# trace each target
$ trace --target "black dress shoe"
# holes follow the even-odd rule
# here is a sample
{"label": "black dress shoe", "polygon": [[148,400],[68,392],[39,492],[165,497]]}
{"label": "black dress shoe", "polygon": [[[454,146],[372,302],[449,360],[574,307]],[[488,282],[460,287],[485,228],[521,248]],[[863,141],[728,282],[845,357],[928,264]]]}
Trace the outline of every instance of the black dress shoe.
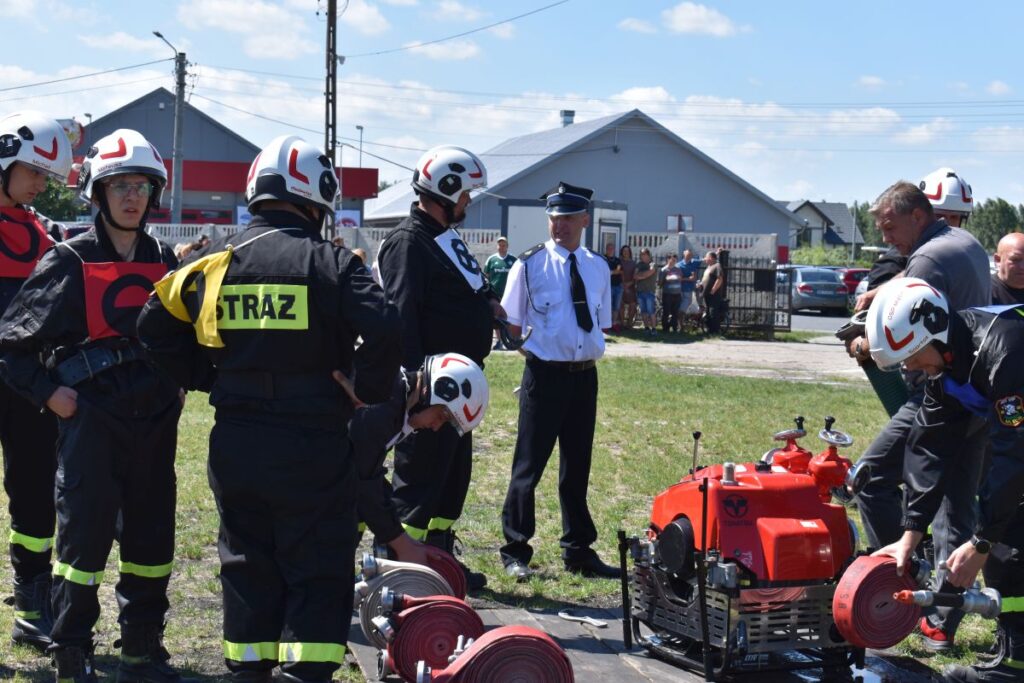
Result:
{"label": "black dress shoe", "polygon": [[620,568],[606,564],[595,554],[579,560],[567,560],[564,562],[566,571],[588,578],[621,578],[621,573]]}
{"label": "black dress shoe", "polygon": [[505,566],[505,571],[508,576],[515,578],[517,583],[522,583],[527,582],[534,573],[528,566],[527,563],[516,560],[506,565]]}

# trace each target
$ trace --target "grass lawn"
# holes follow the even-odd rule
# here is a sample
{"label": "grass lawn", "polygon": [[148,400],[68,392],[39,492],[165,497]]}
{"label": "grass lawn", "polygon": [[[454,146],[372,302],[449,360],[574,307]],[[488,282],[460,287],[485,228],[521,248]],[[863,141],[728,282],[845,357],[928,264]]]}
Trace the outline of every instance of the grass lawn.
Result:
{"label": "grass lawn", "polygon": [[[606,561],[616,561],[615,534],[619,527],[636,534],[645,528],[652,496],[677,480],[689,469],[692,450],[691,431],[703,431],[701,462],[752,461],[772,447],[771,433],[791,426],[794,415],[806,415],[808,432],[817,434],[826,413],[837,417],[836,428],[850,433],[857,442],[847,455],[856,456],[887,420],[871,389],[858,384],[842,387],[741,378],[701,376],[686,368],[635,358],[609,358],[599,363],[601,388],[590,491],[591,508],[600,536],[596,548]],[[484,601],[533,607],[564,603],[613,606],[618,603],[618,581],[577,579],[562,572],[558,540],[562,530],[557,499],[557,454],[553,457],[537,493],[536,577],[520,586],[503,574],[497,550],[502,542],[500,517],[516,434],[518,403],[512,391],[519,383],[523,360],[515,353],[493,355],[486,366],[491,386],[491,406],[485,422],[475,433],[474,477],[463,517],[457,527],[465,549],[465,562],[488,575],[490,586],[480,597]],[[217,513],[205,476],[206,442],[213,415],[203,395],[191,394],[179,428],[177,553],[166,642],[178,665],[192,674],[213,678],[222,672],[220,594],[216,548]],[[118,635],[112,585],[116,576],[116,547],[107,569],[107,583],[99,589],[104,610],[97,628],[99,667],[109,674],[116,666],[117,651],[111,646]],[[0,679],[52,680],[52,671],[43,659],[0,636]],[[971,618],[958,635],[957,661],[970,660],[992,642],[991,625]],[[899,647],[916,656],[926,656],[913,635]],[[10,631],[11,609],[0,609],[0,634]],[[0,565],[0,585],[10,586],[10,566]],[[823,445],[812,436],[803,439],[804,446],[817,453]],[[935,666],[952,659],[947,657],[930,660]],[[342,680],[362,680],[349,671]]]}

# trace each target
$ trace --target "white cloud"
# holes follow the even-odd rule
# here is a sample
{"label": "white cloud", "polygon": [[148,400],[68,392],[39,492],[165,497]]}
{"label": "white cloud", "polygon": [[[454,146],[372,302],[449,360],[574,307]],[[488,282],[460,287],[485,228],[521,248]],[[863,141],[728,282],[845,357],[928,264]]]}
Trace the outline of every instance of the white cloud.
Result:
{"label": "white cloud", "polygon": [[786,185],[785,184],[786,196],[794,200],[809,197],[814,187],[813,183],[804,179],[798,179]]}
{"label": "white cloud", "polygon": [[350,26],[365,35],[379,35],[390,29],[390,23],[376,6],[365,0],[351,0],[344,14],[340,16],[340,21]]}
{"label": "white cloud", "polygon": [[1013,90],[1010,86],[1004,82],[999,80],[994,80],[986,86],[986,90],[990,95],[999,96],[1008,94]]}
{"label": "white cloud", "polygon": [[303,54],[311,54],[319,51],[320,47],[305,36],[310,32],[301,13],[291,11],[283,6],[262,0],[187,0],[178,7],[177,18],[186,27],[194,30],[214,29],[243,35],[243,49],[248,57],[259,59],[293,59]]}
{"label": "white cloud", "polygon": [[456,0],[439,0],[438,7],[437,17],[443,20],[450,20],[472,22],[477,21],[483,17],[484,13],[476,8],[468,6]]}
{"label": "white cloud", "polygon": [[510,39],[514,37],[516,33],[514,24],[510,23],[506,23],[492,27],[489,31],[491,34],[500,39]]}
{"label": "white cloud", "polygon": [[650,22],[642,19],[630,17],[621,20],[618,24],[618,28],[622,30],[646,34],[652,34],[657,33],[657,27]]}
{"label": "white cloud", "polygon": [[[383,4],[395,6],[414,6],[418,4],[418,0],[378,0]],[[301,0],[304,2],[307,0]]]}
{"label": "white cloud", "polygon": [[910,127],[896,135],[895,137],[898,142],[908,145],[921,145],[930,143],[934,141],[940,136],[953,130],[954,126],[950,120],[944,117],[937,117],[931,121],[918,125]]}
{"label": "white cloud", "polygon": [[962,93],[966,93],[970,91],[970,86],[967,82],[963,81],[955,81],[947,84],[949,88],[955,91]]}
{"label": "white cloud", "polygon": [[872,75],[864,75],[859,77],[857,84],[862,87],[869,88],[879,88],[887,84],[883,78]]}
{"label": "white cloud", "polygon": [[422,55],[430,59],[441,61],[457,61],[470,59],[480,54],[480,48],[476,43],[470,40],[454,40],[449,42],[427,45],[417,45],[413,43],[407,44],[411,52]]}
{"label": "white cloud", "polygon": [[824,130],[833,134],[853,134],[857,135],[874,134],[881,134],[891,131],[901,120],[900,114],[890,109],[882,107],[871,107],[871,108],[847,110],[837,110],[829,112],[825,121]]}
{"label": "white cloud", "polygon": [[[141,52],[160,57],[165,57],[171,55],[171,49],[162,41],[156,37],[146,38],[137,37],[121,31],[110,34],[98,35],[78,35],[78,40],[90,48],[105,50],[112,49],[127,52]],[[186,51],[186,42],[177,39],[173,44],[180,50]]]}
{"label": "white cloud", "polygon": [[1002,152],[1009,150],[1024,148],[1024,127],[1004,125],[1005,126],[989,126],[978,129],[970,136],[981,150]]}
{"label": "white cloud", "polygon": [[752,29],[748,26],[739,27],[728,17],[714,9],[701,4],[689,2],[684,2],[662,12],[662,18],[665,25],[669,30],[677,33],[710,35],[716,37],[729,37],[741,31],[746,32]]}

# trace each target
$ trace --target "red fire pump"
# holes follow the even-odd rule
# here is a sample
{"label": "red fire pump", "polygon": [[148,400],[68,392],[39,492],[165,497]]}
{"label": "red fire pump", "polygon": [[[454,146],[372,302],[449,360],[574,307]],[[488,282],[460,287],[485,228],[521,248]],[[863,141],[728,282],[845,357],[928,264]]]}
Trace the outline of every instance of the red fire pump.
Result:
{"label": "red fire pump", "polygon": [[[818,435],[828,446],[816,456],[796,443],[805,434],[803,417],[796,418],[796,427],[773,435],[784,446],[770,450],[758,462],[697,467],[700,432],[694,432],[693,467],[690,474],[655,497],[647,536],[629,539],[619,531],[625,644],[629,648],[633,638],[655,656],[703,672],[707,681],[728,673],[756,670],[818,668],[863,663],[864,651],[843,636],[833,620],[832,605],[837,583],[857,552],[857,532],[841,504],[832,503],[833,496],[848,502],[868,477],[867,469],[855,467],[837,451],[852,444],[850,436],[833,429],[834,418],[828,417]],[[635,565],[631,577],[627,575],[626,553],[631,553]]]}

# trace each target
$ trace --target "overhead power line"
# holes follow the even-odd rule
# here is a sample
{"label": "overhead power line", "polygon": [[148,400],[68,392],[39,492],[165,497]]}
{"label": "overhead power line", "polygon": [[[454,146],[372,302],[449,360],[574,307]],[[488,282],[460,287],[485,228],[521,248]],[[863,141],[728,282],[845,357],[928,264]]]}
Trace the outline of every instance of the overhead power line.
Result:
{"label": "overhead power line", "polygon": [[101,75],[134,69],[174,60],[174,58],[165,58],[138,64],[120,67],[91,73],[44,81],[0,88],[0,92],[4,92],[64,82],[93,77]]}
{"label": "overhead power line", "polygon": [[72,90],[64,90],[57,92],[53,92],[22,96],[11,98],[0,99],[0,103],[12,102],[30,99],[34,99],[57,96],[61,96],[83,92],[132,85],[140,83],[166,79],[169,76],[160,76],[108,84]]}
{"label": "overhead power line", "polygon": [[429,41],[418,42],[404,46],[371,52],[346,55],[346,59],[383,55],[410,50],[441,43],[458,38],[470,35],[535,14],[542,12],[560,5],[566,4],[570,0],[559,0],[559,1],[503,20],[456,34]]}

